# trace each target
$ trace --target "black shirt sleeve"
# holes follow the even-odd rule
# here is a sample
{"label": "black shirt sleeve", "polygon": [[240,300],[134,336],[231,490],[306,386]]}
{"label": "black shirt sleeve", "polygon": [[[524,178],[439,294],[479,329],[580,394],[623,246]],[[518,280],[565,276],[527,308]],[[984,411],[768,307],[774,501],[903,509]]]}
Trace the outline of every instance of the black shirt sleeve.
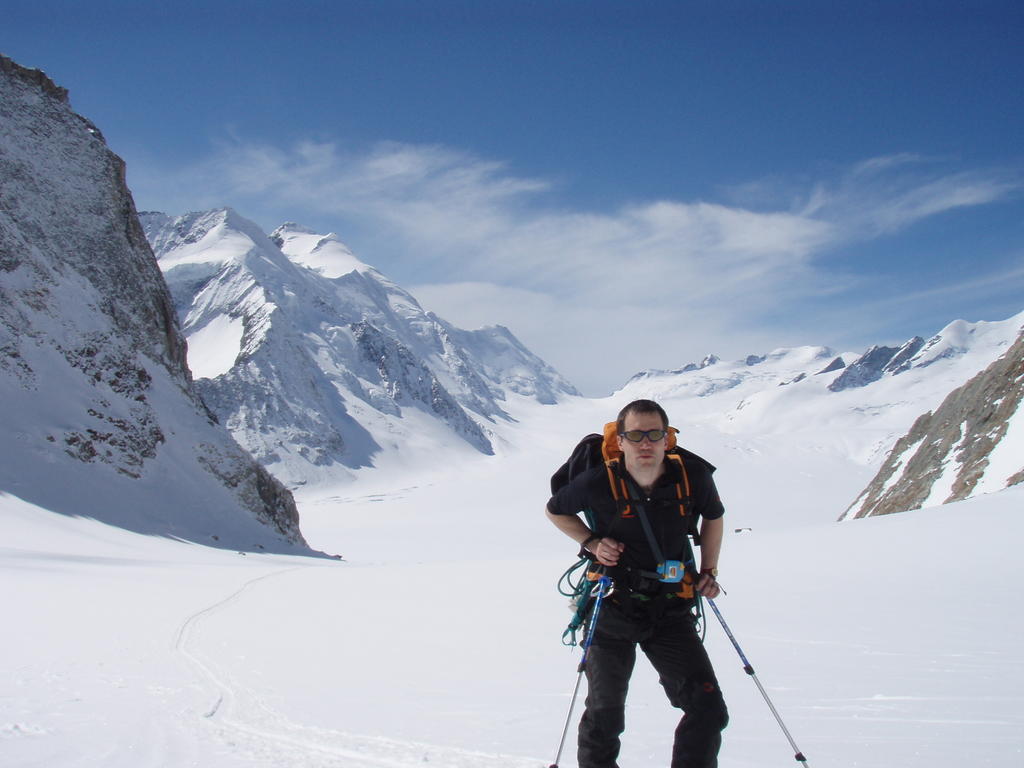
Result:
{"label": "black shirt sleeve", "polygon": [[694,503],[694,512],[698,514],[705,519],[712,520],[720,518],[724,515],[725,509],[718,492],[710,470],[702,466],[693,472],[688,465],[687,469],[691,479],[691,491]]}
{"label": "black shirt sleeve", "polygon": [[579,475],[556,492],[548,501],[547,509],[551,514],[560,515],[574,515],[591,508],[593,500],[591,490],[596,478],[603,480],[607,484],[605,467],[599,467],[587,471]]}

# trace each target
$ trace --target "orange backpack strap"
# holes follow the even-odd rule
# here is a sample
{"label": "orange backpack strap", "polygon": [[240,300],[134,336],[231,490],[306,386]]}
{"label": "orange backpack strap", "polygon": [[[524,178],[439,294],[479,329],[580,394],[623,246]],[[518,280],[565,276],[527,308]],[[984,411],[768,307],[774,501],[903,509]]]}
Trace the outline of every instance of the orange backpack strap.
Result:
{"label": "orange backpack strap", "polygon": [[677,496],[680,500],[680,514],[685,516],[687,513],[685,502],[691,495],[691,487],[689,481],[688,476],[682,456],[674,454],[666,454],[667,458],[675,462],[678,466],[680,470],[682,479],[682,484],[676,483]]}
{"label": "orange backpack strap", "polygon": [[624,479],[618,474],[617,469],[619,465],[619,459],[606,460],[606,469],[608,476],[610,488],[613,497],[618,507],[621,501],[625,501],[625,505],[620,515],[624,518],[631,518],[635,516],[631,506],[628,502],[629,496],[628,488]]}
{"label": "orange backpack strap", "polygon": [[[680,500],[680,514],[685,517],[688,513],[686,500],[689,499],[691,490],[688,476],[682,456],[675,453],[667,454],[668,458],[678,464],[681,472],[682,484],[676,483],[677,496]],[[687,570],[680,585],[680,590],[674,594],[680,598],[690,599],[694,597],[694,581],[691,573]],[[683,491],[685,486],[685,496]]]}
{"label": "orange backpack strap", "polygon": [[[613,421],[605,424],[603,431],[602,454],[605,461],[611,492],[617,507],[621,502],[629,499],[628,489],[624,480],[619,476],[617,471],[622,455],[618,441],[617,422]],[[635,514],[627,500],[621,513],[623,518],[631,518]]]}

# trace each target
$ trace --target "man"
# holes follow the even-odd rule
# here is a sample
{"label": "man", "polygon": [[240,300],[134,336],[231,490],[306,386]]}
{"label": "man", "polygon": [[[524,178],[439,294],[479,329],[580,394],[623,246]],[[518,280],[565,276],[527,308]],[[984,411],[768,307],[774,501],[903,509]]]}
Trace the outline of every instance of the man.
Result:
{"label": "man", "polygon": [[[685,477],[680,463],[666,458],[669,424],[662,406],[650,400],[636,400],[625,407],[617,417],[617,441],[623,456],[612,472],[630,495],[616,501],[607,469],[601,465],[578,476],[547,502],[547,516],[559,529],[586,549],[611,574],[616,589],[604,601],[587,660],[588,695],[578,734],[578,763],[581,768],[617,768],[627,689],[639,645],[657,671],[670,703],[685,712],[675,731],[671,768],[715,768],[723,730],[729,716],[714,672],[695,626],[692,597],[680,597],[684,585],[658,580],[658,559],[688,561],[689,517],[682,514],[679,490],[688,484],[690,499],[688,514],[700,514],[701,564],[696,590],[712,599],[720,593],[716,578],[723,533],[723,507],[711,476],[713,468],[692,454],[684,457]],[[578,515],[588,509],[595,527],[593,531]],[[650,533],[646,532],[642,517],[646,516]]]}

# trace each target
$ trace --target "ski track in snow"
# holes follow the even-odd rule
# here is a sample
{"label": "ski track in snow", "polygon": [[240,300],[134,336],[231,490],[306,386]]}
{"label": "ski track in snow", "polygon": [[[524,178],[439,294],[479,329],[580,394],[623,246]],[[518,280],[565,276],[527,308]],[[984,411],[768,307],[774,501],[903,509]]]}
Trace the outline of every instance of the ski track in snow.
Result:
{"label": "ski track in snow", "polygon": [[218,740],[228,745],[233,753],[244,758],[249,765],[298,766],[305,768],[396,768],[429,765],[456,768],[528,768],[537,768],[539,759],[490,754],[429,744],[361,735],[308,726],[293,722],[267,705],[258,692],[230,678],[202,649],[194,637],[199,626],[262,582],[284,576],[301,569],[294,566],[250,579],[229,596],[190,615],[179,627],[174,643],[174,649],[213,691],[210,705],[201,712],[202,719],[214,729]]}

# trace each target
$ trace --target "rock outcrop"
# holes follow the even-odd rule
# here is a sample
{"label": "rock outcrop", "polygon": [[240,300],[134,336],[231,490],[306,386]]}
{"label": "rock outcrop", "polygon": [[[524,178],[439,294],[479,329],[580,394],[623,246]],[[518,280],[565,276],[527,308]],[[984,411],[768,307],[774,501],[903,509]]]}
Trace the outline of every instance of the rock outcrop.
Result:
{"label": "rock outcrop", "polygon": [[1024,337],[1023,333],[1005,354],[963,385],[950,393],[938,408],[919,417],[907,434],[898,440],[874,479],[840,519],[851,519],[897,512],[961,500],[980,493],[999,490],[1024,481],[1024,454],[1019,451],[1024,442],[1024,416],[1020,408],[1024,393]]}
{"label": "rock outcrop", "polygon": [[[830,390],[836,392],[867,385],[882,378],[886,374],[896,375],[905,371],[913,364],[913,358],[925,347],[925,340],[916,335],[900,347],[873,346],[859,358],[848,366],[829,386]],[[834,361],[833,365],[822,372],[843,368]]]}

